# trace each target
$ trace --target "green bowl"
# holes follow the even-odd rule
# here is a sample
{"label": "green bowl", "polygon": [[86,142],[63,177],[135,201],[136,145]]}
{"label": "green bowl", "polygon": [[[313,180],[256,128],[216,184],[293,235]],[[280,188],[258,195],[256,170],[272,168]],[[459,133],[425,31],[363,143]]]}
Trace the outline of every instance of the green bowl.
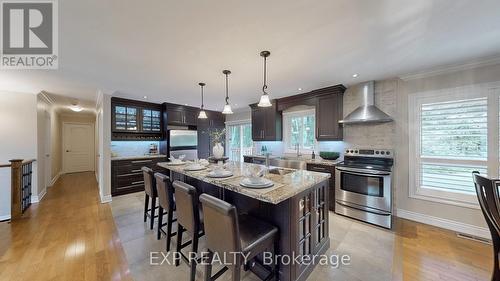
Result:
{"label": "green bowl", "polygon": [[320,157],[326,160],[335,160],[339,158],[340,154],[339,152],[332,152],[320,151],[319,156],[320,154]]}

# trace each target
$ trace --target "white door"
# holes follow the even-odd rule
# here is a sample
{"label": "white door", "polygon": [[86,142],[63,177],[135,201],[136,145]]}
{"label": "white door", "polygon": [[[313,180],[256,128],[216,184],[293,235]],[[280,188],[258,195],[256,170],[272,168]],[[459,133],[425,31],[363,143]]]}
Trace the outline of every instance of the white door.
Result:
{"label": "white door", "polygon": [[94,171],[94,160],[93,156],[94,146],[94,135],[93,126],[89,124],[63,123],[63,169],[65,173],[71,173],[89,171]]}
{"label": "white door", "polygon": [[45,129],[44,136],[45,140],[44,147],[44,163],[45,170],[44,168],[45,173],[44,178],[45,176],[45,187],[50,187],[52,182],[51,167],[52,163],[51,158],[51,118],[49,113],[45,111]]}

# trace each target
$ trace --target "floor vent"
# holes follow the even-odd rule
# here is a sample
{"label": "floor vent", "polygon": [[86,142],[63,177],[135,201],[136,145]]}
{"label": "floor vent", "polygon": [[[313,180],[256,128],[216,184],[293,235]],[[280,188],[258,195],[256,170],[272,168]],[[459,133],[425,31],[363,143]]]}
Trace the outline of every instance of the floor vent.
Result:
{"label": "floor vent", "polygon": [[457,237],[461,238],[475,241],[480,242],[482,243],[491,245],[492,244],[491,240],[475,236],[467,234],[461,233],[457,233]]}

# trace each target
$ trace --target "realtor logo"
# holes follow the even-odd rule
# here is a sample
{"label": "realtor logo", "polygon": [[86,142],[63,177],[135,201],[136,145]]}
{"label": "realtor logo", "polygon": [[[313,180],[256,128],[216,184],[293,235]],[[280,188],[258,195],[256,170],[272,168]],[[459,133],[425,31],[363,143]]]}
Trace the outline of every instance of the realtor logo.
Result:
{"label": "realtor logo", "polygon": [[56,0],[45,0],[43,1],[1,1],[1,13],[2,17],[1,38],[1,62],[0,67],[6,69],[57,69],[58,65],[57,14],[57,4]]}

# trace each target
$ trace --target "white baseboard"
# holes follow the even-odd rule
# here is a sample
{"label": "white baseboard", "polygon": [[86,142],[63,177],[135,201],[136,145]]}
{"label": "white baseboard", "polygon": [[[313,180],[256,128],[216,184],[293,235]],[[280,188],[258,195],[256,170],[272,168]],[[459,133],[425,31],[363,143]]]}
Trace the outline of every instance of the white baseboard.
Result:
{"label": "white baseboard", "polygon": [[57,173],[55,177],[51,180],[50,186],[52,186],[56,183],[59,178],[59,177],[64,173],[61,172]]}
{"label": "white baseboard", "polygon": [[9,215],[0,215],[0,221],[10,220],[11,216]]}
{"label": "white baseboard", "polygon": [[101,203],[108,203],[112,201],[112,196],[110,195],[102,196],[101,194],[100,198],[101,196]]}
{"label": "white baseboard", "polygon": [[32,195],[31,198],[31,203],[39,203],[43,198],[46,194],[47,192],[45,188],[39,195]]}
{"label": "white baseboard", "polygon": [[441,218],[418,213],[405,210],[401,209],[396,209],[396,216],[401,218],[410,220],[446,229],[457,232],[471,235],[491,240],[491,235],[488,228],[484,227],[481,227],[451,220]]}

